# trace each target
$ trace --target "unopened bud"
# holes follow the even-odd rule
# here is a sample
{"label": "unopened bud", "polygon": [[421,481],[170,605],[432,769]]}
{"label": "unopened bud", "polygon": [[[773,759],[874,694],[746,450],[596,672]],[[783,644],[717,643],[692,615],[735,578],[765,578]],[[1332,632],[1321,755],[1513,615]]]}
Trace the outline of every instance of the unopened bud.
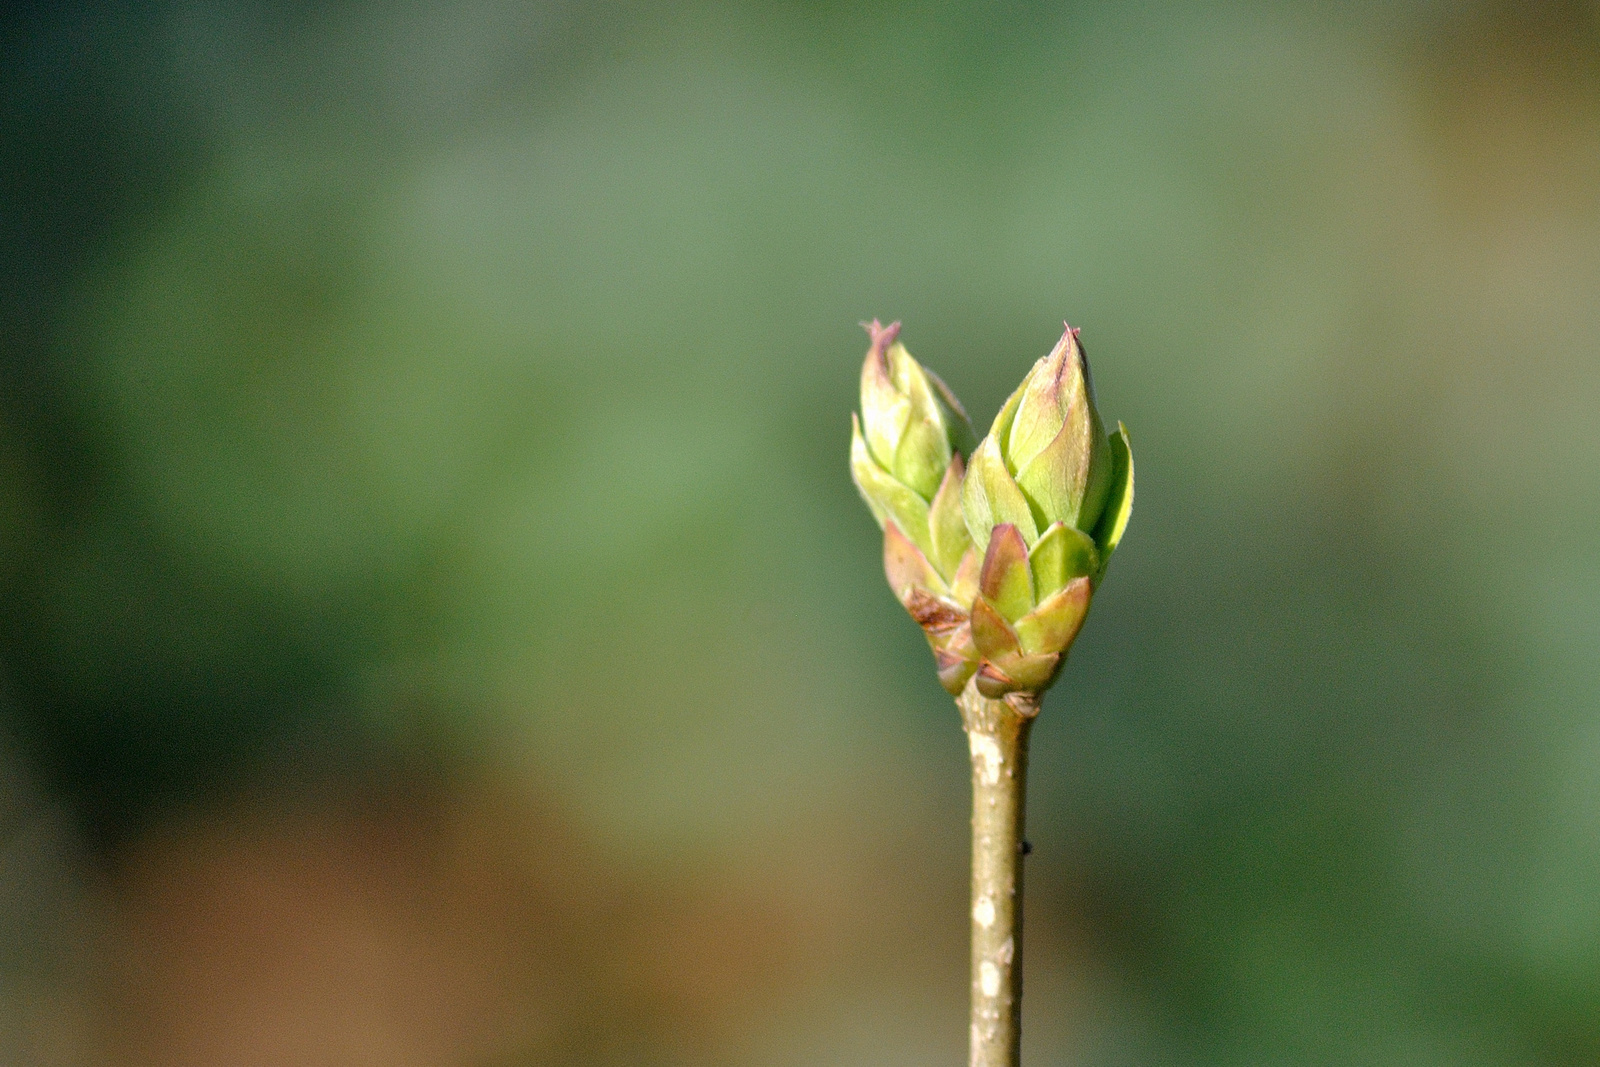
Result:
{"label": "unopened bud", "polygon": [[1133,464],[1125,426],[1107,436],[1095,406],[1091,381],[1076,329],[1068,327],[1054,350],[1036,363],[974,450],[967,416],[949,389],[898,343],[899,323],[884,327],[875,321],[866,327],[872,339],[861,377],[861,416],[853,419],[852,477],[884,533],[885,571],[893,591],[927,635],[943,686],[958,695],[973,677],[980,693],[993,699],[1041,692],[1053,682],[1087,614],[1096,587],[1127,525],[1133,499]]}
{"label": "unopened bud", "polygon": [[958,400],[938,377],[918,363],[898,340],[899,322],[883,328],[877,320],[864,325],[872,339],[861,373],[861,422],[869,454],[879,466],[927,500],[933,497],[954,453],[969,455],[976,440],[971,425]]}
{"label": "unopened bud", "polygon": [[978,557],[972,546],[962,502],[965,456],[970,454],[976,438],[960,402],[938,377],[916,362],[898,341],[899,322],[885,327],[875,320],[865,326],[872,340],[861,373],[861,414],[852,418],[851,468],[853,480],[885,535],[885,570],[893,591],[925,631],[934,651],[942,684],[958,694],[976,667],[966,615],[977,584]]}
{"label": "unopened bud", "polygon": [[1060,522],[1091,533],[1105,505],[1113,477],[1111,448],[1094,403],[1091,380],[1076,330],[1068,327],[1053,350],[1035,364],[1019,388],[1007,401],[972,460],[973,473],[964,498],[969,526],[976,542],[987,543],[989,531],[1000,522],[1017,524],[1031,545],[1052,523]]}
{"label": "unopened bud", "polygon": [[962,457],[970,453],[976,439],[961,404],[938,377],[916,362],[898,340],[899,322],[884,328],[875,320],[866,326],[872,340],[861,373],[861,415],[853,424],[851,467],[854,482],[881,527],[894,524],[926,557],[943,579],[952,579],[970,542],[959,497],[965,469]]}
{"label": "unopened bud", "polygon": [[1105,436],[1076,329],[1068,327],[1053,352],[1038,361],[1006,404],[974,454],[964,483],[963,510],[974,543],[986,546],[978,591],[970,612],[971,635],[982,661],[977,673],[978,689],[993,699],[1015,692],[1040,692],[1052,682],[1086,616],[1093,593],[1126,526],[1132,505],[1133,468],[1126,428]]}

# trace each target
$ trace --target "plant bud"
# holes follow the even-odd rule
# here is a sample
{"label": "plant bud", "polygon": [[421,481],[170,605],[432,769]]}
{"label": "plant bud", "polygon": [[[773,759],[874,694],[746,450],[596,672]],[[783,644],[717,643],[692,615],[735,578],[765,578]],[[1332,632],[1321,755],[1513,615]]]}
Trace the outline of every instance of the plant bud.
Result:
{"label": "plant bud", "polygon": [[971,453],[975,437],[960,402],[938,377],[918,364],[898,341],[899,322],[884,328],[877,320],[865,326],[872,340],[861,373],[861,414],[852,418],[851,472],[855,484],[884,533],[885,569],[891,588],[926,633],[935,655],[942,685],[958,694],[977,667],[966,614],[977,587],[978,555],[973,548],[962,503],[965,457]]}
{"label": "plant bud", "polygon": [[877,465],[928,501],[933,497],[954,453],[969,455],[976,440],[966,413],[943,381],[918,363],[898,341],[899,322],[883,328],[877,320],[864,325],[872,339],[861,373],[861,423],[868,451]]}
{"label": "plant bud", "polygon": [[970,541],[960,499],[965,468],[961,458],[970,453],[975,439],[964,410],[944,383],[916,362],[898,341],[899,322],[883,328],[876,320],[866,327],[872,339],[861,373],[861,415],[853,421],[851,468],[855,483],[881,528],[893,523],[925,556],[942,579],[951,580]]}
{"label": "plant bud", "polygon": [[1053,681],[1087,613],[1094,592],[1125,529],[1133,502],[1133,468],[1126,427],[1107,437],[1095,406],[1089,373],[1075,329],[1068,327],[1053,352],[1038,361],[1004,407],[973,455],[963,488],[963,510],[973,542],[986,546],[970,614],[970,632],[980,660],[976,685],[984,695],[994,699],[1018,692],[1039,693]]}
{"label": "plant bud", "polygon": [[1068,327],[1053,350],[1035,364],[1019,388],[1007,401],[975,455],[964,499],[968,523],[975,541],[986,544],[993,526],[1008,522],[1018,526],[1030,545],[1052,524],[1060,521],[1087,533],[1093,530],[1110,492],[1113,471],[1111,449],[1093,400],[1092,384],[1076,330]]}

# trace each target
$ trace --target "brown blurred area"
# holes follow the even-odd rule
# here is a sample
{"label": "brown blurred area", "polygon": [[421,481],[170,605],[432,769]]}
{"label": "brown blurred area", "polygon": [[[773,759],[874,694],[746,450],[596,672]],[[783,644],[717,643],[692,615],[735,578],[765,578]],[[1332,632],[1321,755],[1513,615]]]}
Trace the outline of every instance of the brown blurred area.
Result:
{"label": "brown blurred area", "polygon": [[480,784],[436,783],[335,806],[257,799],[165,827],[137,843],[98,889],[106,910],[108,1016],[102,1040],[129,1063],[185,1065],[393,1065],[563,1061],[576,1049],[625,1051],[634,1047],[683,1049],[688,1060],[725,1058],[743,1017],[772,1008],[805,968],[819,964],[798,935],[816,902],[782,898],[749,871],[697,872],[687,879],[638,870],[590,844],[547,805]]}
{"label": "brown blurred area", "polygon": [[[859,837],[859,828],[813,826],[757,849],[652,862],[606,849],[552,798],[500,780],[408,772],[335,788],[286,794],[261,789],[164,821],[101,862],[78,868],[80,883],[56,902],[67,901],[71,961],[8,1028],[12,1053],[40,1065],[418,1065],[544,1063],[736,1063],[765,1061],[810,1010],[836,1011],[855,996],[875,1002],[874,985],[918,984],[931,972],[949,972],[948,994],[960,994],[962,896],[958,854],[939,873],[923,847]],[[933,1005],[900,1004],[940,1036],[959,1038],[959,998],[948,995]],[[926,899],[927,883],[948,884],[944,899]]]}
{"label": "brown blurred area", "polygon": [[[310,804],[299,798],[256,797],[177,821],[143,837],[93,887],[100,929],[90,1028],[98,1062],[159,1065],[395,1065],[598,1062],[748,1063],[753,1044],[795,995],[823,978],[835,983],[876,954],[940,967],[926,932],[952,927],[923,902],[896,899],[894,878],[884,878],[845,908],[839,881],[818,877],[818,869],[847,867],[819,841],[790,840],[781,852],[736,860],[720,856],[656,867],[603,851],[548,802],[486,782],[404,783],[338,804]],[[939,948],[958,959],[960,943],[947,935]]]}

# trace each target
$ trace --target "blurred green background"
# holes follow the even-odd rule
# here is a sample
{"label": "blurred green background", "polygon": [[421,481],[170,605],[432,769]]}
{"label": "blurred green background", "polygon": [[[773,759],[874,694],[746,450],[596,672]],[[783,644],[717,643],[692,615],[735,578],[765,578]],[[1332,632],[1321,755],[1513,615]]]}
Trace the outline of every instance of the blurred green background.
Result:
{"label": "blurred green background", "polygon": [[909,350],[951,382],[981,426],[1070,317],[1094,357],[1101,411],[1130,425],[1139,462],[1138,509],[1092,618],[1034,736],[1025,1055],[1031,1065],[1591,1065],[1600,1061],[1600,24],[1593,2],[682,4],[90,2],[5,8],[0,107],[0,1060],[21,1064],[959,1064],[965,1050],[966,767],[963,739],[920,636],[881,581],[877,534],[845,472],[864,318],[903,319]]}

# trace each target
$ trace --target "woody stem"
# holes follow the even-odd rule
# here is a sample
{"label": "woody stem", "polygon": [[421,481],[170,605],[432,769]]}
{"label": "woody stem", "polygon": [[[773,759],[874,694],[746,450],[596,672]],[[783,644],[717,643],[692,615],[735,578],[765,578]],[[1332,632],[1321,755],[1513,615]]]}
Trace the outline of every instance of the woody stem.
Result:
{"label": "woody stem", "polygon": [[1009,701],[985,699],[971,683],[957,699],[970,747],[973,786],[972,863],[970,1067],[1020,1067],[1022,868],[1027,745],[1031,724],[1039,709],[1036,697],[1014,694]]}

